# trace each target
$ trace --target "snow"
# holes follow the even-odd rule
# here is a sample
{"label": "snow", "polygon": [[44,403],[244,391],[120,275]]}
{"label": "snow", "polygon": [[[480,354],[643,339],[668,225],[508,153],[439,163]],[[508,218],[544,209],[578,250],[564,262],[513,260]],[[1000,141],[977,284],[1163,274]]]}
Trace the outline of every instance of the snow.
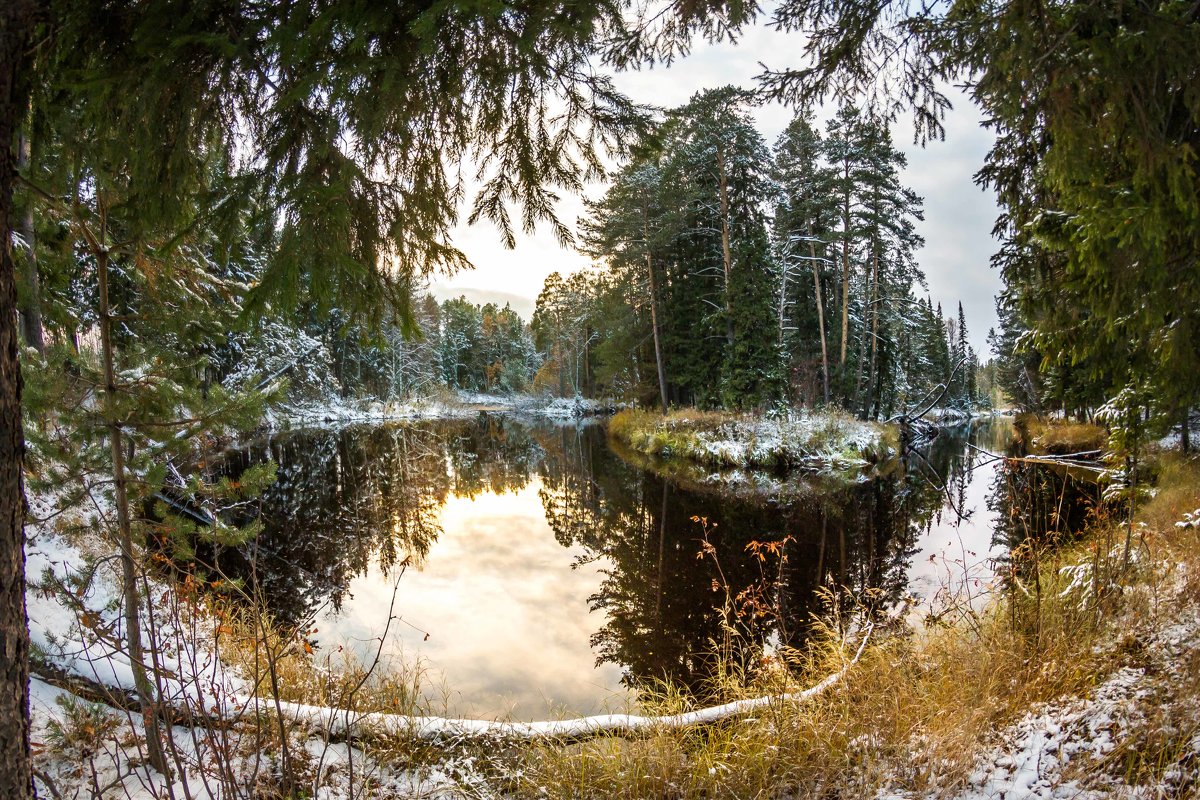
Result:
{"label": "snow", "polygon": [[482,412],[518,414],[555,420],[575,420],[610,413],[620,407],[615,402],[578,397],[570,398],[550,398],[527,395],[499,395],[469,392],[419,398],[403,402],[389,402],[332,398],[309,404],[282,404],[264,422],[269,429],[288,427],[335,424],[341,425],[398,421],[472,418]]}
{"label": "snow", "polygon": [[[107,686],[134,690],[133,670],[123,644],[125,636],[118,561],[112,553],[105,553],[102,540],[72,543],[43,523],[27,525],[26,567],[28,587],[26,595],[32,651],[62,670]],[[205,706],[215,698],[245,691],[244,682],[232,673],[211,650],[213,620],[192,614],[172,588],[148,578],[144,589],[156,600],[153,621],[162,646],[159,653],[164,700],[178,705]],[[33,518],[52,519],[55,498],[34,495],[28,499]],[[100,530],[106,502],[97,492],[95,510],[72,521]],[[80,513],[70,511],[53,518],[64,523]]]}
{"label": "snow", "polygon": [[[1200,610],[1188,604],[1172,618],[1144,632],[1149,664],[1120,666],[1086,696],[1069,696],[1031,709],[1016,722],[997,734],[994,744],[979,756],[963,787],[943,787],[920,797],[959,800],[1089,800],[1113,797],[1181,797],[1178,785],[1186,779],[1179,768],[1164,770],[1160,785],[1130,785],[1125,782],[1117,752],[1139,728],[1146,728],[1148,711],[1175,694],[1174,687],[1183,679],[1189,654],[1200,648]],[[894,789],[879,793],[876,800],[914,800],[918,795]],[[1184,764],[1200,756],[1200,737],[1192,737],[1191,754],[1184,754]]]}
{"label": "snow", "polygon": [[779,464],[848,467],[862,466],[868,463],[859,455],[880,445],[881,429],[874,424],[843,416],[832,416],[793,410],[787,417],[775,418],[748,417],[732,419],[711,430],[698,430],[695,434],[697,453],[685,454],[706,462],[740,467],[761,466]]}
{"label": "snow", "polygon": [[714,723],[783,703],[801,702],[814,698],[840,681],[857,662],[868,642],[874,627],[872,623],[864,630],[854,656],[838,670],[807,689],[801,691],[741,700],[674,715],[648,716],[625,714],[607,714],[571,719],[524,722],[479,720],[377,713],[363,713],[292,703],[282,704],[284,714],[293,720],[305,723],[331,735],[353,735],[364,730],[371,730],[388,735],[404,735],[426,740],[456,740],[483,737],[511,740],[528,740],[550,738],[574,738],[612,732],[660,731]]}

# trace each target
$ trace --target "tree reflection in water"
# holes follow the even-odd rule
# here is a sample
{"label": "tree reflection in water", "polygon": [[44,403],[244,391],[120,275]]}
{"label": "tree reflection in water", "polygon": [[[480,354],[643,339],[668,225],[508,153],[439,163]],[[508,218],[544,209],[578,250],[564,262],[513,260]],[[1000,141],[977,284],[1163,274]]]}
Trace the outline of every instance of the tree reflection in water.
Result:
{"label": "tree reflection in water", "polygon": [[[746,625],[740,660],[755,665],[768,645],[803,646],[823,597],[839,596],[839,606],[891,607],[904,595],[916,541],[940,515],[956,513],[979,456],[965,448],[965,434],[941,438],[904,469],[850,485],[821,483],[779,499],[757,499],[693,485],[681,486],[626,462],[608,446],[602,425],[558,426],[482,414],[478,419],[299,431],[281,435],[236,454],[223,467],[228,475],[269,457],[278,463],[278,480],[261,499],[264,532],[254,544],[213,554],[224,571],[258,588],[281,623],[301,622],[324,602],[339,606],[352,580],[378,562],[386,572],[405,562],[421,564],[441,534],[440,512],[448,497],[517,490],[536,480],[545,517],[558,543],[603,566],[603,582],[589,600],[597,625],[590,643],[597,661],[619,664],[629,687],[666,677],[702,695],[712,672],[712,643],[720,640],[722,591],[714,592],[715,562],[698,557],[703,530],[694,517],[708,520],[709,538],[729,589],[734,595],[762,580],[762,566],[746,548],[751,543],[788,539],[779,585],[768,587],[778,618],[765,617]],[[987,450],[1002,444],[982,439],[974,432]]]}
{"label": "tree reflection in water", "polygon": [[325,602],[338,608],[351,580],[377,562],[386,574],[402,563],[421,564],[440,534],[439,512],[449,495],[472,497],[484,491],[503,491],[526,486],[541,454],[525,428],[492,416],[477,422],[447,422],[292,431],[239,452],[222,467],[231,475],[271,457],[276,463],[278,479],[261,497],[262,536],[247,546],[221,551],[215,558],[223,572],[252,584],[282,624],[299,623]]}

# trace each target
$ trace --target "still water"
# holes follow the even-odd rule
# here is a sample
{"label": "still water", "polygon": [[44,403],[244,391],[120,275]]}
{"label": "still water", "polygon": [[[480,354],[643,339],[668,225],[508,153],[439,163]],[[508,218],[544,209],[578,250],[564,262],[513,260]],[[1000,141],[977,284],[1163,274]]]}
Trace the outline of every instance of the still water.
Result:
{"label": "still water", "polygon": [[983,594],[993,582],[993,564],[1011,542],[993,535],[1003,506],[995,496],[1012,479],[985,452],[1003,452],[1012,431],[1003,419],[947,432],[906,465],[894,465],[889,475],[845,484],[825,481],[772,499],[731,493],[701,482],[674,483],[626,462],[608,446],[602,424],[560,426],[486,413],[477,419],[288,432],[235,455],[233,470],[271,457],[278,464],[278,480],[260,500],[264,532],[253,545],[220,554],[221,567],[257,588],[281,623],[312,627],[319,654],[347,648],[369,661],[379,649],[391,668],[425,670],[425,691],[435,709],[460,715],[530,719],[620,708],[638,686],[666,676],[703,696],[714,642],[722,641],[722,607],[741,632],[738,655],[748,664],[779,643],[802,648],[813,614],[856,603],[884,609],[913,594],[928,604]]}

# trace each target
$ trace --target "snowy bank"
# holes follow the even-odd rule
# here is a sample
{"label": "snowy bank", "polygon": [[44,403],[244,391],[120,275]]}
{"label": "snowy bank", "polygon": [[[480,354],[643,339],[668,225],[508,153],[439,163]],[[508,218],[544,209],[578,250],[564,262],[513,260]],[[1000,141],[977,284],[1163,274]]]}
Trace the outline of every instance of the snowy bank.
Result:
{"label": "snowy bank", "polygon": [[609,436],[635,451],[656,458],[690,460],[714,468],[765,469],[856,469],[884,459],[894,451],[894,434],[888,426],[858,420],[841,412],[792,412],[786,416],[769,418],[718,412],[676,411],[664,416],[642,411],[626,410],[616,415],[609,424]]}
{"label": "snowy bank", "polygon": [[506,395],[460,392],[393,402],[368,399],[349,399],[331,398],[317,403],[301,404],[283,404],[268,412],[264,423],[270,429],[296,427],[374,423],[400,421],[472,418],[480,413],[505,413],[559,420],[576,420],[612,413],[621,407],[617,402],[578,397],[558,398],[518,394]]}

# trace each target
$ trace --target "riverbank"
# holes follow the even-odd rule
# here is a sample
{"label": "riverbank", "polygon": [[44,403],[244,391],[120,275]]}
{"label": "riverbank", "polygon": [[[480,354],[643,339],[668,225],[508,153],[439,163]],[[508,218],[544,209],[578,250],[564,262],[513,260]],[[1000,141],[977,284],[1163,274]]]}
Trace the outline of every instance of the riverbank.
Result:
{"label": "riverbank", "polygon": [[284,403],[268,411],[263,423],[267,429],[276,430],[285,428],[372,423],[399,421],[472,418],[482,412],[515,414],[564,421],[577,420],[614,412],[618,407],[614,402],[579,397],[559,398],[521,394],[491,394],[446,391],[434,395],[393,402],[377,400],[331,398],[312,403]]}
{"label": "riverbank", "polygon": [[885,460],[897,450],[898,432],[893,426],[861,421],[841,411],[795,412],[785,417],[771,418],[727,412],[704,412],[691,409],[676,410],[665,416],[641,410],[627,409],[616,414],[608,423],[609,436],[638,453],[658,459],[691,461],[709,468],[841,470],[858,468]]}
{"label": "riverbank", "polygon": [[1014,429],[1018,444],[1025,452],[1035,455],[1061,456],[1084,453],[1095,456],[1108,447],[1108,432],[1099,425],[1067,419],[1042,417],[1023,412],[1014,418]]}

